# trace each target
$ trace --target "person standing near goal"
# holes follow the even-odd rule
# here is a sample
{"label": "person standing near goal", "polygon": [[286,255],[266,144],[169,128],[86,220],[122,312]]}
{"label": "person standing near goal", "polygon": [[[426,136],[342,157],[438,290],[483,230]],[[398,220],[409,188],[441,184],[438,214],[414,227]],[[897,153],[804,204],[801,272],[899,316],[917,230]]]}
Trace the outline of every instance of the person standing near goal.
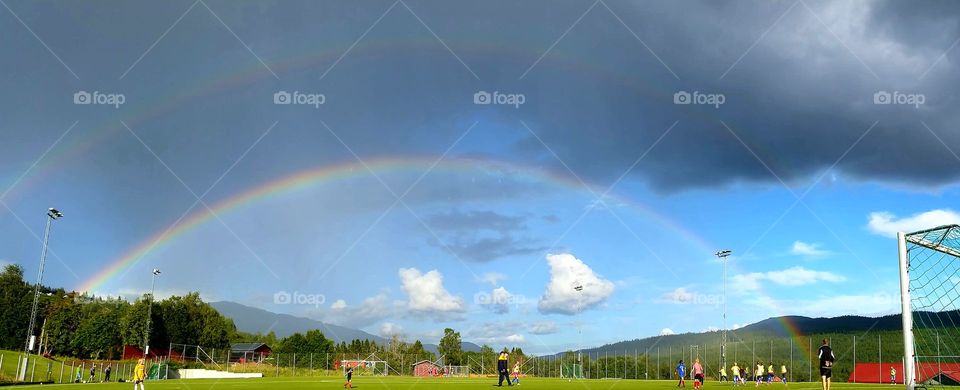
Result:
{"label": "person standing near goal", "polygon": [[349,367],[348,367],[345,373],[345,378],[346,380],[344,384],[344,388],[352,388],[352,383],[353,367],[351,366]]}
{"label": "person standing near goal", "polygon": [[699,359],[700,358],[696,358],[692,367],[694,376],[694,389],[699,390],[704,382],[704,371]]}
{"label": "person standing near goal", "polygon": [[823,341],[818,353],[820,365],[820,371],[823,390],[830,390],[832,373],[832,369],[835,358],[832,350],[826,337]]}
{"label": "person standing near goal", "polygon": [[140,390],[145,390],[144,386],[144,382],[146,378],[145,360],[142,357],[138,362],[134,369],[133,380],[134,378],[134,390],[138,390],[137,389],[138,384]]}
{"label": "person standing near goal", "polygon": [[890,368],[890,377],[891,385],[895,385],[896,383],[896,376],[897,372],[895,368],[892,365]]}

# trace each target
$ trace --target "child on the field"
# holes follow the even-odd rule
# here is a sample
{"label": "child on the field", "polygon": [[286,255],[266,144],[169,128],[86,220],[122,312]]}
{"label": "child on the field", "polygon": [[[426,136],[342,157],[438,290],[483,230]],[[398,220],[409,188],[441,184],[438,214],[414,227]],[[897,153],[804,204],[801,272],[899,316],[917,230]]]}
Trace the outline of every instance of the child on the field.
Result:
{"label": "child on the field", "polygon": [[145,390],[144,385],[144,381],[146,378],[145,360],[141,357],[135,367],[134,372],[134,390],[137,390],[137,386],[139,385],[140,390]]}
{"label": "child on the field", "polygon": [[693,366],[694,380],[694,389],[698,390],[701,389],[704,379],[704,373],[703,368],[700,362],[699,358],[696,358]]}
{"label": "child on the field", "polygon": [[785,364],[782,364],[781,367],[781,379],[780,377],[781,383],[783,383],[786,387],[787,383],[787,368]]}
{"label": "child on the field", "polygon": [[735,361],[733,366],[731,367],[731,371],[733,375],[733,380],[734,386],[739,386],[741,381],[740,373],[741,375],[740,368]]}
{"label": "child on the field", "polygon": [[345,376],[346,381],[344,384],[344,388],[352,388],[352,383],[353,367],[349,367],[346,371]]}
{"label": "child on the field", "polygon": [[762,362],[758,361],[756,366],[755,375],[755,387],[759,387],[761,383],[763,383],[764,374],[765,370],[763,365]]}
{"label": "child on the field", "polygon": [[520,370],[520,361],[516,361],[512,371],[513,377],[513,384],[518,385],[520,384],[519,380]]}
{"label": "child on the field", "polygon": [[775,374],[773,363],[771,362],[768,366],[767,385],[768,385],[772,384]]}
{"label": "child on the field", "polygon": [[682,358],[679,362],[677,368],[676,366],[676,371],[678,375],[679,379],[679,381],[677,387],[685,387],[685,375],[686,373],[684,364]]}

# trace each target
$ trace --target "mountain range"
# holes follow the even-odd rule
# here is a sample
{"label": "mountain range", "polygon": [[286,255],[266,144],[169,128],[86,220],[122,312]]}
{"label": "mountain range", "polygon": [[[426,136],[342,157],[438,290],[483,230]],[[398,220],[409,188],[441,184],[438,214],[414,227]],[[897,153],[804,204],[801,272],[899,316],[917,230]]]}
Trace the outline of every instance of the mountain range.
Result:
{"label": "mountain range", "polygon": [[[389,339],[356,329],[327,323],[313,319],[285,314],[276,313],[230,301],[210,302],[213,308],[226,317],[231,318],[239,331],[250,333],[263,333],[274,332],[279,339],[297,333],[304,333],[309,330],[318,329],[322,331],[325,336],[337,343],[344,342],[349,342],[356,339],[365,340],[370,340],[379,344],[386,344]],[[479,351],[481,346],[468,342],[462,342],[463,351]],[[425,350],[433,353],[437,353],[437,344],[423,343]]]}

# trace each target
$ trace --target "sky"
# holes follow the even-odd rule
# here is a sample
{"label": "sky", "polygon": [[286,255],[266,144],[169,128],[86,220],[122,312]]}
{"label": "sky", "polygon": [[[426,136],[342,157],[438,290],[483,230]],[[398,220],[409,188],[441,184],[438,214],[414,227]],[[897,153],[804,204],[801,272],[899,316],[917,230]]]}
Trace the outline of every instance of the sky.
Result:
{"label": "sky", "polygon": [[[224,1],[220,0],[67,2],[3,0],[0,20],[0,262],[21,264],[32,283],[38,270],[47,208],[56,207],[66,216],[53,222],[43,283],[96,294],[134,298],[151,290],[151,269],[161,269],[155,288],[159,297],[198,290],[207,301],[227,300],[365,330],[374,334],[437,342],[445,326],[459,330],[465,340],[544,353],[655,335],[732,328],[779,315],[896,314],[899,300],[895,233],[960,222],[956,204],[960,174],[960,133],[957,128],[960,3],[930,1],[526,1]],[[724,265],[713,253],[729,248],[724,282]]]}

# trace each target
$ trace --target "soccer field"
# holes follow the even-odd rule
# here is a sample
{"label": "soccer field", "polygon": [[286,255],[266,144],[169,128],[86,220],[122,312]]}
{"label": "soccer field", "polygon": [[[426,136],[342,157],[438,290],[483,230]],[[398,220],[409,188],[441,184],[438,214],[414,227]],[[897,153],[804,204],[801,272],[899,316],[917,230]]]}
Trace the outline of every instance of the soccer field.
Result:
{"label": "soccer field", "polygon": [[[298,378],[231,379],[217,380],[183,380],[151,381],[146,384],[147,390],[180,390],[215,389],[249,390],[288,389],[292,390],[337,389],[342,388],[343,380],[338,377],[321,377],[312,379]],[[488,389],[496,386],[496,379],[419,379],[411,377],[390,377],[378,378],[364,377],[354,379],[354,388],[370,390],[391,389]],[[558,389],[586,389],[591,390],[614,389],[670,390],[676,389],[674,381],[600,380],[578,380],[570,381],[552,378],[522,378],[520,388],[537,390]],[[75,384],[29,386],[35,388],[68,387],[81,387],[87,389],[128,389],[132,387],[132,383],[111,383],[79,385]],[[853,384],[839,383],[832,386],[837,390],[881,390],[900,389],[902,386]],[[819,383],[794,383],[785,388],[792,390],[820,390]],[[703,389],[734,389],[732,385],[707,382]],[[761,389],[784,389],[782,385],[763,386]],[[747,386],[738,387],[746,390],[755,388],[752,383]],[[692,390],[692,382],[688,381],[687,388]]]}

